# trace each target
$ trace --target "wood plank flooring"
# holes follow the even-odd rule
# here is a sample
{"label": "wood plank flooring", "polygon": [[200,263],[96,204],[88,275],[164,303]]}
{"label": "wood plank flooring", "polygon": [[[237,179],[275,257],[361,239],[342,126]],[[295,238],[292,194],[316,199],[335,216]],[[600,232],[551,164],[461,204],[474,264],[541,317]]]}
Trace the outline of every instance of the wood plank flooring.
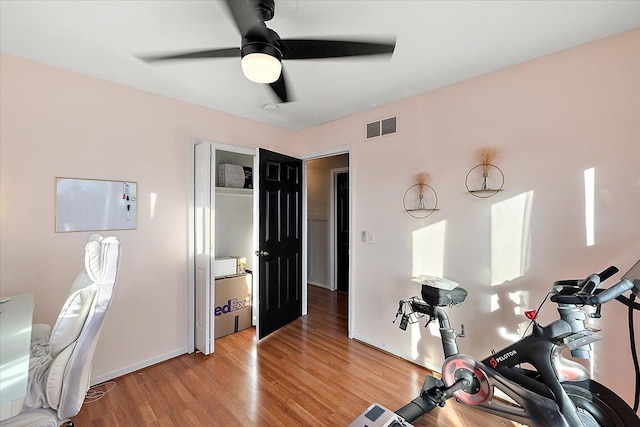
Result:
{"label": "wood plank flooring", "polygon": [[[258,343],[252,328],[216,340],[214,354],[205,357],[199,353],[184,355],[116,379],[116,387],[98,401],[84,404],[78,416],[73,419],[76,427],[136,426],[346,426],[374,401],[394,411],[417,396],[427,370],[409,362],[347,338],[346,315],[346,295],[309,285],[309,311],[307,316],[300,318]],[[416,427],[432,426],[447,427],[477,427],[512,426],[516,424],[473,409],[450,400],[445,408],[438,408],[414,423]]]}

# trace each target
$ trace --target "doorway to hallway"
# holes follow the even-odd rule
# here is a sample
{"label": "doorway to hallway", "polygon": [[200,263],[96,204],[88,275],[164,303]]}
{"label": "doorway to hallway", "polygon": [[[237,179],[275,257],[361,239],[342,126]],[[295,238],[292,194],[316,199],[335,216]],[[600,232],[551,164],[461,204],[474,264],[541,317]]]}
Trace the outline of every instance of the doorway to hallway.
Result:
{"label": "doorway to hallway", "polygon": [[[349,212],[350,199],[349,186],[349,154],[338,154],[306,161],[307,181],[307,280],[309,287],[323,288],[340,295],[341,301],[348,302],[350,245],[349,233],[350,229]],[[348,304],[344,303],[341,310],[336,307],[335,317],[347,317]],[[314,293],[311,289],[308,293],[309,305],[313,304]]]}

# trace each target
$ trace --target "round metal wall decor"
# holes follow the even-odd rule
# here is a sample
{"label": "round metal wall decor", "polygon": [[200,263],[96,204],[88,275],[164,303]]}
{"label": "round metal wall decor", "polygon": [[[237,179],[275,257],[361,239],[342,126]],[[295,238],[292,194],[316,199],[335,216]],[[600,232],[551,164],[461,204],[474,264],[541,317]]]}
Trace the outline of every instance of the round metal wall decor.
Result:
{"label": "round metal wall decor", "polygon": [[487,198],[492,196],[503,190],[504,182],[504,174],[500,168],[492,164],[479,164],[471,169],[467,174],[465,181],[465,185],[469,193],[478,198]]}
{"label": "round metal wall decor", "polygon": [[437,194],[431,186],[427,184],[414,184],[405,191],[403,198],[403,205],[406,212],[414,218],[420,219],[428,217],[438,210],[437,207],[438,199]]}

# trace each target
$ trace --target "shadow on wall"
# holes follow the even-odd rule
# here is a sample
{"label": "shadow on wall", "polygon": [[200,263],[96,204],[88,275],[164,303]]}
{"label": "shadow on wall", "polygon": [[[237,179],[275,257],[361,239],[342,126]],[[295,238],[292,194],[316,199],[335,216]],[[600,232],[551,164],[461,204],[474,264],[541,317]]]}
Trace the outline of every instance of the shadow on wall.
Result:
{"label": "shadow on wall", "polygon": [[[459,332],[461,323],[473,321],[473,330],[494,331],[495,341],[490,344],[494,349],[499,349],[520,339],[529,324],[523,313],[531,307],[530,294],[531,285],[524,277],[530,266],[530,231],[533,191],[529,191],[491,205],[490,234],[490,277],[486,277],[487,282],[475,289],[468,289],[469,295],[461,307],[447,309],[451,319],[451,326]],[[445,250],[447,221],[443,220],[412,232],[412,275],[416,277],[423,274],[444,277]],[[420,355],[431,361],[440,361],[444,359],[439,338],[438,323],[433,321],[426,332],[422,326],[411,325],[411,356],[416,360]],[[479,341],[491,333],[481,335],[472,332],[468,339],[472,348],[484,348],[487,344]],[[460,346],[466,346],[462,340]],[[478,357],[484,355],[472,355]]]}
{"label": "shadow on wall", "polygon": [[[531,307],[526,301],[529,294],[526,290],[530,286],[525,279],[519,279],[504,284],[497,290],[492,289],[487,292],[480,290],[471,290],[465,301],[458,307],[445,308],[450,320],[452,328],[457,332],[461,332],[461,324],[465,324],[465,331],[466,337],[458,340],[459,352],[481,359],[489,355],[488,351],[484,354],[469,353],[466,348],[481,348],[488,347],[497,350],[503,348],[520,339],[529,325],[529,321],[523,313]],[[423,357],[428,361],[440,363],[444,361],[444,356],[440,338],[438,321],[434,320],[425,330],[425,320],[421,320],[418,324],[411,325],[412,347],[412,355],[415,360]],[[487,336],[491,336],[491,343],[484,342]],[[490,331],[482,334],[479,331]]]}

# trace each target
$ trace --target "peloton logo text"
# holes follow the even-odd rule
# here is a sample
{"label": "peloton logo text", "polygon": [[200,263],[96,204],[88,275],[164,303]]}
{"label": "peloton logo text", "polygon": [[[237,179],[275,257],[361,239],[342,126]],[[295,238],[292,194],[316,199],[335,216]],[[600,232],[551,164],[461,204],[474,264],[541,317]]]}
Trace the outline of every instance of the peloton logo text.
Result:
{"label": "peloton logo text", "polygon": [[490,360],[490,363],[493,368],[496,368],[498,364],[513,356],[517,354],[517,350],[512,350],[502,355],[497,358],[493,358],[493,356]]}
{"label": "peloton logo text", "polygon": [[239,300],[236,298],[232,299],[229,299],[226,304],[221,306],[215,307],[214,314],[218,316],[232,312],[249,308],[246,306],[247,300]]}

